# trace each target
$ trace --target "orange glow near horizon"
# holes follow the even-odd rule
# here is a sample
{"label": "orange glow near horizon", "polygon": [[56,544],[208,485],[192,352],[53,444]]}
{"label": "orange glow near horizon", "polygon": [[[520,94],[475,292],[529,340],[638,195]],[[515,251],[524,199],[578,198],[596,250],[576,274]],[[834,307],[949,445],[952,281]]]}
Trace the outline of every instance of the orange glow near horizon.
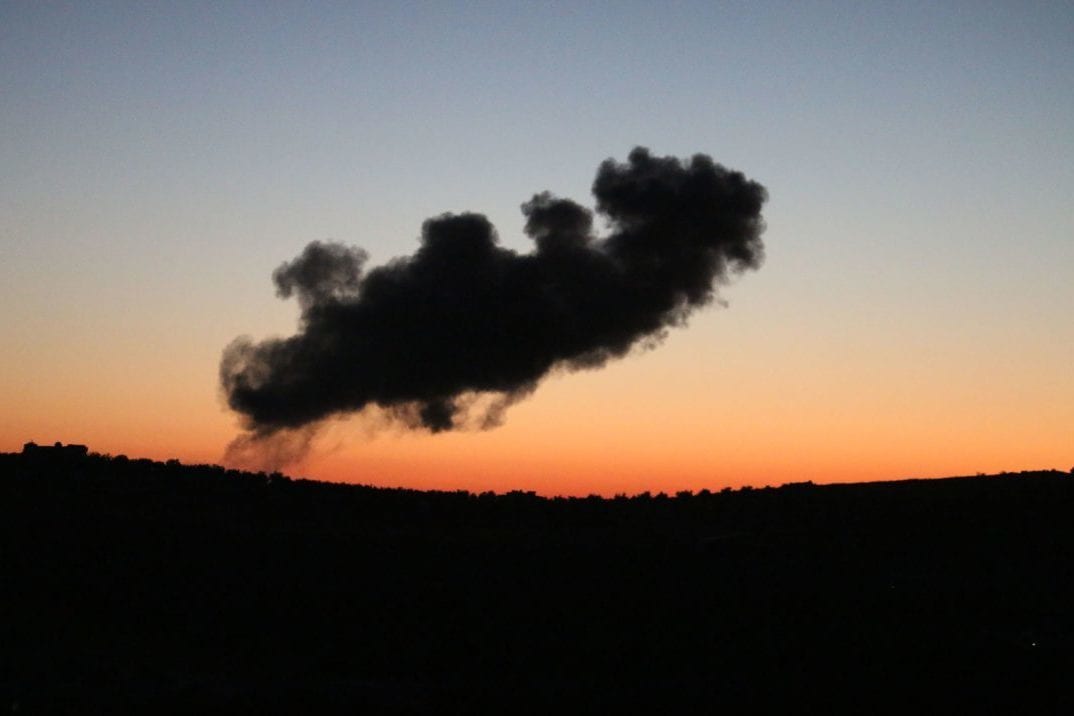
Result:
{"label": "orange glow near horizon", "polygon": [[[758,327],[747,302],[728,310],[707,312],[687,330],[673,331],[664,345],[610,363],[601,370],[549,376],[533,395],[508,409],[504,425],[488,431],[429,434],[389,426],[376,432],[360,416],[328,423],[304,461],[281,468],[287,474],[334,481],[429,489],[484,491],[532,490],[544,495],[629,494],[772,485],[809,480],[820,483],[935,477],[1032,469],[1068,469],[1073,461],[1069,427],[1074,424],[1074,378],[1053,353],[1033,352],[1027,345],[994,343],[988,352],[930,335],[930,343],[899,350],[899,336],[859,331],[843,339],[796,328],[782,344]],[[191,347],[168,333],[155,342],[124,344],[124,363],[111,360],[86,332],[83,353],[61,350],[60,338],[35,351],[6,345],[0,380],[4,406],[0,426],[0,451],[19,451],[25,441],[85,443],[95,452],[195,463],[220,463],[238,422],[223,406],[214,381],[222,337]],[[898,358],[917,351],[928,360]]]}
{"label": "orange glow near horizon", "polygon": [[[937,477],[1029,469],[1068,469],[1069,449],[1029,430],[1008,435],[1027,439],[1011,447],[985,436],[951,432],[940,437],[906,434],[890,442],[874,435],[871,443],[860,435],[838,451],[829,444],[809,444],[813,432],[824,432],[826,425],[815,425],[795,437],[766,443],[763,433],[751,439],[736,434],[704,444],[687,434],[678,442],[643,443],[640,435],[631,432],[590,445],[591,434],[575,439],[551,428],[546,435],[534,436],[525,425],[514,431],[428,435],[405,435],[390,431],[369,438],[361,429],[346,437],[348,423],[329,428],[302,462],[281,468],[287,475],[340,482],[421,489],[487,491],[532,490],[544,495],[631,494],[773,485],[809,480],[819,483],[856,482],[923,477]],[[42,421],[16,435],[4,434],[0,450],[17,452],[28,439],[47,444],[55,440],[84,443],[97,452],[163,460],[177,458],[186,463],[222,463],[224,445],[212,430],[179,430],[155,437],[133,424],[118,426],[125,435],[90,429],[73,430],[65,421]]]}
{"label": "orange glow near horizon", "polygon": [[[779,373],[776,360],[751,372],[731,359],[718,364],[700,341],[684,339],[593,371],[551,377],[530,397],[509,409],[505,424],[493,430],[432,435],[389,427],[375,432],[361,417],[331,422],[318,434],[306,459],[281,469],[288,474],[333,481],[427,489],[485,491],[532,490],[544,495],[629,494],[772,485],[809,480],[819,483],[866,481],[1070,467],[1070,407],[1041,385],[1035,414],[1018,414],[1011,390],[973,391],[977,377],[959,384],[957,374],[944,370],[942,392],[924,381],[904,380],[898,391],[876,380],[865,363],[837,373],[813,372],[810,382],[798,381],[791,372]],[[98,371],[93,379],[71,373],[49,382],[42,363],[22,385],[36,385],[33,392],[8,383],[8,411],[0,430],[0,449],[17,452],[25,441],[86,443],[92,451],[191,463],[221,463],[227,443],[235,434],[235,418],[224,411],[205,371],[185,370],[185,379],[154,387],[153,376],[119,368]]]}

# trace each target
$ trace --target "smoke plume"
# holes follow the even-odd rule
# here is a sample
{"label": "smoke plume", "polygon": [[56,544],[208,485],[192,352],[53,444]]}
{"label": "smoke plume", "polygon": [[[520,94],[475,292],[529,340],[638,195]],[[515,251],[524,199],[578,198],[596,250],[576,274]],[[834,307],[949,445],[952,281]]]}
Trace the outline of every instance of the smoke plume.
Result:
{"label": "smoke plume", "polygon": [[497,234],[485,216],[473,213],[447,214],[425,221],[416,253],[367,270],[364,250],[317,241],[272,274],[279,297],[296,297],[301,308],[299,332],[291,337],[254,342],[246,337],[234,340],[224,351],[219,376],[229,406],[243,416],[248,441],[300,430],[323,419],[377,405],[396,421],[435,432],[463,428],[488,428],[500,423],[505,409],[534,390],[540,379],[554,369],[594,368],[628,352],[635,344],[659,341],[669,327],[680,325],[693,310],[712,302],[718,285],[732,273],[758,268],[763,257],[761,208],[767,196],[764,187],[698,153],[687,161],[656,156],[638,146],[623,164],[610,159],[600,165],[592,188],[597,210],[609,223],[607,236],[595,236],[591,210],[543,191],[522,204],[526,232],[536,244],[534,250],[522,254],[497,245]]}

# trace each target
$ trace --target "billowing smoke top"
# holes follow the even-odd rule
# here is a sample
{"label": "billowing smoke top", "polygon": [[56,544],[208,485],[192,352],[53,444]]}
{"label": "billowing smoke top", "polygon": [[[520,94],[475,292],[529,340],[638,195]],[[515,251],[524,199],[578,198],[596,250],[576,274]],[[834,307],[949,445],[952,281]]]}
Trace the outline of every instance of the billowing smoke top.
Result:
{"label": "billowing smoke top", "polygon": [[760,266],[764,187],[698,153],[685,163],[673,157],[655,157],[639,146],[623,165],[610,159],[601,164],[592,188],[598,211],[607,218],[610,234],[600,239],[593,234],[593,212],[571,201],[540,192],[522,206],[526,231],[537,247],[526,255],[498,246],[494,227],[480,214],[444,215],[425,221],[416,253],[362,273],[368,255],[359,248],[315,242],[273,274],[279,297],[297,296],[301,309],[300,331],[292,337],[258,342],[239,337],[224,350],[219,376],[230,407],[241,413],[254,438],[309,425],[323,418],[376,405],[406,424],[435,431],[497,425],[505,407],[532,391],[541,377],[556,368],[593,368],[626,353],[636,342],[660,340],[666,327],[680,324],[693,309],[708,304],[729,273]]}

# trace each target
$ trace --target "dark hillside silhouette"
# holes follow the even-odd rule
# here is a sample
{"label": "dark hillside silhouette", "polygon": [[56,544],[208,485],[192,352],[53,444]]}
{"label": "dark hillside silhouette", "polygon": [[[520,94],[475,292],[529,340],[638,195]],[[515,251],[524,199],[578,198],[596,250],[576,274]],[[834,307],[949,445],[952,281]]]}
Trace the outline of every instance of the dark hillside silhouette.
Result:
{"label": "dark hillside silhouette", "polygon": [[430,492],[323,483],[218,467],[95,455],[81,446],[28,447],[20,454],[0,454],[0,698],[23,713],[237,710],[322,713],[537,712],[584,708],[594,713],[626,708],[672,713],[775,707],[796,712],[930,710],[945,702],[1013,710],[1064,695],[1074,652],[1074,476],[1058,471],[852,485],[791,484],[773,488],[612,498],[543,498],[531,493]]}

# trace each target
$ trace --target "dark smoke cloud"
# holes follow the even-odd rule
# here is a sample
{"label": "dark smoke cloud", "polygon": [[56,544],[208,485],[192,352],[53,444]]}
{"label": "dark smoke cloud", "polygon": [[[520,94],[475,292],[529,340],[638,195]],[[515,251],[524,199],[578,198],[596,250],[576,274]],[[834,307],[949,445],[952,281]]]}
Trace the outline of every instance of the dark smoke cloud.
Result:
{"label": "dark smoke cloud", "polygon": [[480,214],[443,215],[424,222],[419,249],[412,255],[365,272],[366,252],[337,244],[316,242],[272,274],[280,297],[296,296],[301,308],[300,331],[293,337],[256,342],[240,337],[224,350],[219,376],[230,407],[243,415],[249,440],[302,429],[328,417],[377,405],[398,422],[435,431],[496,426],[509,405],[527,395],[550,370],[598,367],[641,343],[659,341],[668,327],[682,324],[689,312],[712,301],[718,285],[734,272],[757,268],[763,258],[761,209],[767,194],[762,186],[698,153],[687,161],[653,155],[639,146],[623,164],[610,159],[600,165],[592,188],[598,212],[608,220],[609,234],[596,237],[591,210],[544,192],[521,205],[536,250],[523,254],[498,246],[494,227]]}

